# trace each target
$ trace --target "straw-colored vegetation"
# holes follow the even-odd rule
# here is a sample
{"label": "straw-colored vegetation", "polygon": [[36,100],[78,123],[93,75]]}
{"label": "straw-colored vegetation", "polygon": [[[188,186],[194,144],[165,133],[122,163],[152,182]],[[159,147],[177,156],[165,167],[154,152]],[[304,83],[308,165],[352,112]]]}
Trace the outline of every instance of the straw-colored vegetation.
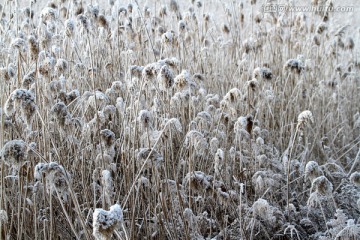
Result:
{"label": "straw-colored vegetation", "polygon": [[[0,157],[0,239],[323,239],[360,239],[360,98],[359,63],[354,46],[359,33],[354,31],[354,26],[335,25],[332,12],[266,13],[259,11],[262,1],[194,1],[158,0],[143,2],[110,1],[99,4],[89,0],[61,0],[47,3],[32,1],[5,0],[0,4]],[[309,4],[333,4],[331,0],[321,0]]]}

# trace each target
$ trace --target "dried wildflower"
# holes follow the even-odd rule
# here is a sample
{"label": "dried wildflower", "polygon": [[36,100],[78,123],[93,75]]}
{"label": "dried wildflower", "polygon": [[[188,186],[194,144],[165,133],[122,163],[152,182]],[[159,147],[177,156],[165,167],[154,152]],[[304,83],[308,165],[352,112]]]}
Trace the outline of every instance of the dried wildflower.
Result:
{"label": "dried wildflower", "polygon": [[159,12],[159,16],[162,18],[166,16],[167,14],[167,9],[165,5],[162,5],[160,8]]}
{"label": "dried wildflower", "polygon": [[101,14],[100,14],[97,19],[98,22],[100,26],[106,29],[110,28],[109,27],[109,23],[105,16]]}
{"label": "dried wildflower", "polygon": [[39,52],[39,44],[36,38],[32,35],[31,34],[28,38],[29,48],[30,46],[30,52],[32,60],[37,60]]}
{"label": "dried wildflower", "polygon": [[55,68],[55,69],[58,74],[62,74],[66,72],[68,67],[68,62],[64,59],[59,58],[56,63]]}
{"label": "dried wildflower", "polygon": [[346,40],[345,47],[345,49],[352,50],[353,50],[355,45],[354,40],[350,37],[349,36]]}
{"label": "dried wildflower", "polygon": [[220,143],[218,139],[218,138],[215,137],[211,139],[209,143],[211,153],[214,154],[217,152],[219,147]]}
{"label": "dried wildflower", "polygon": [[179,6],[176,0],[171,0],[170,3],[170,11],[173,12],[178,12],[179,8]]}
{"label": "dried wildflower", "polygon": [[6,211],[1,209],[0,212],[0,225],[4,225],[8,223],[8,216]]}
{"label": "dried wildflower", "polygon": [[192,87],[196,86],[194,82],[191,79],[191,77],[188,71],[187,70],[183,70],[179,75],[175,77],[174,82],[175,80],[175,85],[178,90],[183,90],[189,87]]}
{"label": "dried wildflower", "polygon": [[89,4],[88,6],[87,4],[87,9],[88,13],[90,13],[93,18],[96,19],[98,18],[100,12],[99,7],[99,5],[97,4]]}
{"label": "dried wildflower", "polygon": [[66,122],[71,116],[67,109],[67,106],[62,102],[58,102],[52,107],[51,112],[55,117],[58,122],[59,122],[60,126],[64,127]]}
{"label": "dried wildflower", "polygon": [[254,69],[253,73],[253,77],[260,80],[260,79],[263,80],[271,80],[273,77],[273,75],[270,69],[265,67],[259,67],[255,69]]}
{"label": "dried wildflower", "polygon": [[144,67],[142,66],[141,66],[134,65],[130,66],[130,73],[135,76],[138,77],[140,77],[141,76],[144,69]]}
{"label": "dried wildflower", "polygon": [[53,8],[49,7],[45,7],[41,12],[41,18],[43,22],[52,21],[54,21],[57,17],[56,10]]}
{"label": "dried wildflower", "polygon": [[156,76],[161,68],[161,64],[160,64],[156,62],[155,63],[151,63],[147,65],[143,68],[142,74],[143,78],[147,80],[151,80],[152,78],[152,77]]}
{"label": "dried wildflower", "polygon": [[34,172],[34,176],[35,180],[40,181],[42,180],[43,176],[43,175],[48,168],[48,164],[44,163],[38,163],[35,167]]}
{"label": "dried wildflower", "polygon": [[34,173],[34,175],[38,180],[43,179],[40,177],[44,174],[45,175],[46,185],[46,189],[48,194],[53,194],[57,195],[56,192],[58,193],[61,198],[65,201],[67,201],[68,192],[68,183],[72,181],[69,174],[62,166],[55,162],[49,162],[51,163],[44,164],[40,164],[36,165]]}
{"label": "dried wildflower", "polygon": [[316,178],[312,181],[311,192],[315,192],[323,196],[327,196],[332,194],[333,188],[333,186],[331,182],[324,176],[321,176]]}
{"label": "dried wildflower", "polygon": [[314,119],[311,111],[307,110],[306,110],[302,112],[301,112],[298,117],[298,126],[308,125],[306,124],[310,123],[313,123],[314,121]]}
{"label": "dried wildflower", "polygon": [[[238,103],[241,98],[241,92],[238,88],[234,88],[230,90],[229,91],[224,97],[224,101],[225,100],[230,103],[233,104],[234,104]],[[210,104],[210,103],[211,102],[207,103]],[[213,103],[212,105],[214,105]]]}
{"label": "dried wildflower", "polygon": [[163,44],[172,44],[174,39],[174,36],[172,32],[170,31],[166,31],[168,32],[163,33],[161,37],[161,40]]}
{"label": "dried wildflower", "polygon": [[273,213],[272,207],[270,206],[267,200],[260,198],[258,200],[254,202],[252,206],[254,217],[258,217],[263,220],[271,222],[274,222],[276,219]]}
{"label": "dried wildflower", "polygon": [[65,21],[65,32],[66,36],[70,37],[74,37],[75,31],[75,25],[73,20],[71,19],[69,19]]}
{"label": "dried wildflower", "polygon": [[200,171],[194,171],[192,172],[187,174],[183,180],[183,186],[189,186],[196,191],[200,191],[200,192],[208,190],[212,187],[211,183],[213,179],[213,177],[206,174]]}
{"label": "dried wildflower", "polygon": [[357,187],[360,187],[360,172],[355,172],[351,174],[349,179],[351,180],[349,181]]}
{"label": "dried wildflower", "polygon": [[123,16],[127,16],[127,14],[128,10],[124,7],[120,7],[118,11],[118,14]]}
{"label": "dried wildflower", "polygon": [[186,29],[186,22],[184,20],[180,20],[178,23],[178,29],[179,33],[184,32]]}
{"label": "dried wildflower", "polygon": [[298,74],[300,74],[304,69],[304,65],[302,61],[298,59],[290,59],[285,63],[284,68],[284,70],[290,70]]}
{"label": "dried wildflower", "polygon": [[346,228],[345,226],[336,236],[335,239],[358,239],[360,236],[360,224],[355,224],[355,222],[353,219],[349,219],[347,222]]}
{"label": "dried wildflower", "polygon": [[24,89],[15,89],[10,95],[5,104],[4,112],[9,116],[11,116],[15,113],[16,107],[15,103],[19,102],[21,103],[20,108],[22,116],[26,123],[28,128],[31,128],[31,121],[34,115],[36,110],[35,99],[33,93],[28,90]]}
{"label": "dried wildflower", "polygon": [[229,34],[230,33],[230,29],[228,25],[224,24],[222,28],[222,30],[225,34]]}
{"label": "dried wildflower", "polygon": [[148,159],[147,164],[146,164],[148,168],[154,167],[158,168],[162,166],[164,160],[162,155],[156,150],[152,148],[139,148],[137,152],[137,158],[140,166],[144,164],[145,160]]}
{"label": "dried wildflower", "polygon": [[315,31],[319,34],[322,34],[326,29],[327,31],[327,27],[326,23],[322,22],[317,26],[317,30]]}
{"label": "dried wildflower", "polygon": [[181,133],[182,131],[182,126],[179,120],[180,119],[174,118],[170,118],[172,119],[169,119],[167,123],[176,130],[176,131]]}
{"label": "dried wildflower", "polygon": [[103,129],[105,130],[101,130],[100,133],[101,141],[105,149],[111,149],[115,146],[114,145],[116,138],[115,140],[115,135],[112,131],[108,129]]}
{"label": "dried wildflower", "polygon": [[77,20],[81,27],[87,32],[89,31],[89,22],[88,18],[84,15],[83,14],[79,14],[77,17]]}
{"label": "dried wildflower", "polygon": [[95,209],[94,213],[93,214],[93,236],[94,236],[96,240],[106,240],[110,239],[113,233],[113,232],[116,228],[123,220],[123,212],[120,205],[118,204],[114,204],[116,205],[111,206],[109,211],[104,210],[100,208]]}
{"label": "dried wildflower", "polygon": [[151,113],[147,110],[141,110],[139,113],[138,117],[138,121],[142,124],[142,126],[146,129],[152,126],[152,117]]}
{"label": "dried wildflower", "polygon": [[194,130],[187,132],[186,137],[184,143],[184,145],[188,148],[193,147],[195,151],[196,154],[201,156],[206,150],[208,146],[207,142],[203,134],[197,131]]}
{"label": "dried wildflower", "polygon": [[1,154],[0,155],[5,163],[10,166],[14,165],[18,167],[20,167],[27,159],[27,147],[26,143],[22,140],[13,140],[6,143],[1,150]]}
{"label": "dried wildflower", "polygon": [[322,171],[319,166],[317,162],[313,161],[310,161],[306,164],[305,169],[305,178],[310,180],[311,182],[316,178],[322,175],[323,174]]}
{"label": "dried wildflower", "polygon": [[257,171],[252,177],[252,183],[255,188],[255,192],[260,195],[263,194],[267,191],[272,191],[279,187],[281,182],[281,175],[277,174],[275,174],[270,170],[266,170],[268,171]]}
{"label": "dried wildflower", "polygon": [[23,77],[22,84],[23,87],[27,89],[29,89],[31,85],[35,82],[35,76],[36,72],[34,70],[32,71],[31,71]]}
{"label": "dried wildflower", "polygon": [[251,90],[255,92],[256,91],[257,91],[259,87],[259,83],[257,79],[255,78],[252,79],[246,82],[247,87]]}
{"label": "dried wildflower", "polygon": [[159,72],[157,77],[159,84],[160,90],[166,90],[172,87],[173,83],[174,83],[174,79],[173,74],[170,68],[166,65],[162,66]]}
{"label": "dried wildflower", "polygon": [[11,48],[21,50],[26,46],[25,43],[26,43],[24,39],[20,38],[15,38],[11,43]]}
{"label": "dried wildflower", "polygon": [[96,92],[95,90],[95,95],[92,94],[88,99],[87,104],[87,105],[92,107],[94,110],[97,106],[98,109],[102,109],[107,105],[109,104],[109,99],[107,95],[102,92],[97,90]]}

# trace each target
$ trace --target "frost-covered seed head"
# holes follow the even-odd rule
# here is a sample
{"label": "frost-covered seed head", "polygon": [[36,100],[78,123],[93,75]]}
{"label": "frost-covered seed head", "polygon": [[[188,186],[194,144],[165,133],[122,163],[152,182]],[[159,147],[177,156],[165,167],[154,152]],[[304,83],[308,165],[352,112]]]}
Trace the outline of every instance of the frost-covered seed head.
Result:
{"label": "frost-covered seed head", "polygon": [[26,143],[22,140],[14,140],[7,142],[3,147],[1,151],[1,156],[4,162],[9,165],[21,166],[27,159],[27,147]]}
{"label": "frost-covered seed head", "polygon": [[111,206],[109,211],[104,210],[100,208],[95,209],[94,213],[93,214],[93,236],[94,236],[96,240],[106,240],[110,239],[113,233],[113,232],[116,228],[123,220],[123,212],[120,205],[118,204],[114,204],[116,205]]}
{"label": "frost-covered seed head", "polygon": [[299,127],[301,125],[305,125],[309,123],[313,123],[314,121],[314,119],[311,111],[307,110],[306,110],[302,112],[298,115],[298,123]]}
{"label": "frost-covered seed head", "polygon": [[115,140],[115,135],[113,131],[112,133],[112,131],[108,129],[103,129],[105,130],[101,130],[100,133],[101,139],[105,147],[110,147],[114,144]]}
{"label": "frost-covered seed head", "polygon": [[305,178],[310,180],[311,182],[316,178],[322,175],[322,171],[319,166],[317,162],[313,161],[310,161],[306,164],[305,169]]}
{"label": "frost-covered seed head", "polygon": [[142,127],[147,128],[151,126],[152,122],[152,117],[151,113],[147,110],[142,110],[139,112],[138,121],[144,126]]}
{"label": "frost-covered seed head", "polygon": [[8,220],[8,216],[6,211],[1,209],[0,212],[0,225],[4,225],[7,224]]}
{"label": "frost-covered seed head", "polygon": [[349,179],[351,180],[349,181],[357,187],[360,187],[360,172],[355,172],[351,174]]}
{"label": "frost-covered seed head", "polygon": [[321,195],[327,196],[332,194],[333,186],[331,182],[324,176],[321,176],[316,178],[312,181],[311,192],[316,192]]}

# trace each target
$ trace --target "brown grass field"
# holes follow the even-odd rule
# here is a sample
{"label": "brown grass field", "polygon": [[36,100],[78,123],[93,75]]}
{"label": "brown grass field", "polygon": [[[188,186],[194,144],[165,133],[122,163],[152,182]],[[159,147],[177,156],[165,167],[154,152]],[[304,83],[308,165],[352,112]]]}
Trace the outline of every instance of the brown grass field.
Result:
{"label": "brown grass field", "polygon": [[[353,240],[360,239],[360,42],[360,8],[357,1],[310,0],[301,2],[245,0],[241,1],[199,0],[108,1],[70,0],[36,1],[2,0],[0,7],[0,240],[21,239],[97,239],[184,239],[189,240],[272,239],[277,240],[288,239]],[[264,4],[275,6],[280,2],[287,7],[301,6],[354,7],[349,11],[293,11],[273,12],[263,11]]]}

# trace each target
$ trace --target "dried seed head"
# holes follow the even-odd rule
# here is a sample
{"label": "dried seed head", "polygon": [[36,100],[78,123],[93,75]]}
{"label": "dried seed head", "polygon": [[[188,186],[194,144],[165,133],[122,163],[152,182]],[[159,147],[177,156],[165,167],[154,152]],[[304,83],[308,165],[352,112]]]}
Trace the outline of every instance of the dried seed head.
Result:
{"label": "dried seed head", "polygon": [[187,70],[183,70],[180,74],[175,77],[175,80],[174,78],[176,88],[181,91],[187,88],[191,85],[191,77],[188,71]]}
{"label": "dried seed head", "polygon": [[120,7],[118,11],[119,16],[120,15],[127,16],[127,14],[128,10],[124,7]]}
{"label": "dried seed head", "polygon": [[108,129],[105,129],[100,131],[101,140],[103,144],[106,148],[112,147],[114,144],[116,139],[115,136],[114,132],[112,132],[112,131]]}
{"label": "dried seed head", "polygon": [[52,21],[54,21],[55,20],[57,16],[56,14],[56,10],[54,8],[50,7],[45,7],[41,12],[41,18],[43,22]]}
{"label": "dried seed head", "polygon": [[13,140],[6,143],[1,150],[1,154],[0,155],[5,163],[10,166],[15,166],[20,167],[27,159],[27,147],[26,143],[22,140]]}
{"label": "dried seed head", "polygon": [[4,225],[8,223],[8,216],[6,211],[1,209],[0,212],[0,225]]}
{"label": "dried seed head", "polygon": [[67,109],[67,106],[62,102],[58,102],[52,107],[51,112],[55,117],[59,123],[60,126],[64,127],[66,122],[71,116]]}
{"label": "dried seed head", "polygon": [[241,97],[241,91],[237,88],[232,88],[234,89],[230,89],[230,91],[224,96],[224,100],[232,104],[239,102],[239,101]]}
{"label": "dried seed head", "polygon": [[165,65],[163,66],[162,66],[159,72],[157,77],[159,84],[160,89],[162,90],[166,90],[170,88],[171,88],[174,83],[174,79],[173,74],[170,68],[166,65]]}
{"label": "dried seed head", "polygon": [[230,33],[230,29],[228,25],[224,24],[222,30],[225,34],[229,34]]}
{"label": "dried seed head", "polygon": [[169,44],[173,43],[174,37],[172,32],[170,31],[168,31],[163,34],[162,35],[161,39],[163,44]]}
{"label": "dried seed head", "polygon": [[252,79],[246,82],[248,88],[255,92],[256,91],[258,90],[259,84],[258,80],[255,78]]}
{"label": "dried seed head", "polygon": [[314,43],[318,46],[320,46],[321,43],[319,38],[318,35],[315,35],[313,38]]}
{"label": "dried seed head", "polygon": [[80,13],[77,17],[77,20],[78,22],[85,31],[89,31],[89,23],[88,19],[85,15],[81,14]]}
{"label": "dried seed head", "polygon": [[326,196],[331,195],[333,190],[333,186],[331,182],[324,176],[321,176],[316,178],[312,181],[311,192],[315,192],[321,195]]}
{"label": "dried seed head", "polygon": [[138,117],[138,121],[142,124],[145,129],[149,128],[150,126],[151,128],[152,122],[152,117],[151,113],[147,110],[141,110],[139,113]]}
{"label": "dried seed head", "polygon": [[100,14],[97,19],[98,22],[100,26],[106,29],[110,28],[109,27],[109,25],[108,21],[104,15]]}
{"label": "dried seed head", "polygon": [[144,164],[144,162],[148,159],[147,165],[149,168],[154,167],[158,167],[162,166],[164,160],[162,155],[156,150],[152,148],[141,148],[137,150],[137,160],[141,162],[138,163],[140,166]]}
{"label": "dried seed head", "polygon": [[30,48],[30,52],[32,60],[37,60],[39,53],[39,44],[36,38],[32,35],[30,35],[28,39],[29,46]]}
{"label": "dried seed head", "polygon": [[166,6],[163,5],[163,7],[162,5],[159,11],[159,16],[162,18],[166,16],[167,14],[167,10]]}
{"label": "dried seed head", "polygon": [[318,34],[322,34],[326,29],[327,31],[327,27],[326,23],[322,22],[317,26],[316,31]]}
{"label": "dried seed head", "polygon": [[351,180],[349,181],[357,187],[360,187],[360,172],[355,172],[351,174],[349,179]]}
{"label": "dried seed head", "polygon": [[93,214],[93,234],[96,240],[99,240],[110,239],[113,233],[113,232],[119,223],[120,224],[123,220],[123,212],[120,205],[118,204],[114,204],[116,205],[111,206],[109,211],[104,210],[99,208],[95,209],[94,213]]}
{"label": "dried seed head", "polygon": [[182,132],[182,126],[179,120],[180,119],[174,118],[172,118],[168,120],[168,124],[170,124],[170,126],[178,132]]}
{"label": "dried seed head", "polygon": [[345,47],[346,49],[353,50],[355,45],[353,38],[349,37],[346,39]]}
{"label": "dried seed head", "polygon": [[270,69],[265,67],[257,67],[259,68],[255,68],[253,72],[253,78],[255,78],[261,80],[271,80],[273,76],[273,75]]}
{"label": "dried seed head", "polygon": [[298,126],[300,126],[305,125],[309,123],[313,123],[314,121],[314,119],[311,111],[307,110],[306,110],[302,112],[301,112],[298,117]]}
{"label": "dried seed head", "polygon": [[300,74],[304,69],[304,65],[302,61],[298,59],[289,59],[285,64],[284,66],[284,70],[289,70],[298,74]]}
{"label": "dried seed head", "polygon": [[68,67],[68,62],[64,59],[59,58],[56,63],[55,66],[55,71],[59,74],[63,74],[67,71]]}
{"label": "dried seed head", "polygon": [[323,175],[322,171],[319,166],[317,162],[313,161],[310,161],[306,164],[305,169],[305,178],[310,180],[311,182],[316,178],[322,175]]}
{"label": "dried seed head", "polygon": [[71,37],[73,37],[75,32],[74,33],[75,27],[75,25],[73,20],[71,19],[69,19],[65,21],[65,32],[66,36]]}
{"label": "dried seed head", "polygon": [[186,22],[184,20],[180,20],[178,23],[178,31],[180,32],[184,32],[186,29]]}
{"label": "dried seed head", "polygon": [[171,0],[170,3],[170,11],[174,12],[178,12],[179,8],[179,6],[176,0]]}
{"label": "dried seed head", "polygon": [[15,38],[11,43],[11,48],[21,50],[25,47],[25,40],[22,38]]}
{"label": "dried seed head", "polygon": [[127,7],[128,12],[131,13],[132,13],[133,9],[133,6],[130,2]]}

